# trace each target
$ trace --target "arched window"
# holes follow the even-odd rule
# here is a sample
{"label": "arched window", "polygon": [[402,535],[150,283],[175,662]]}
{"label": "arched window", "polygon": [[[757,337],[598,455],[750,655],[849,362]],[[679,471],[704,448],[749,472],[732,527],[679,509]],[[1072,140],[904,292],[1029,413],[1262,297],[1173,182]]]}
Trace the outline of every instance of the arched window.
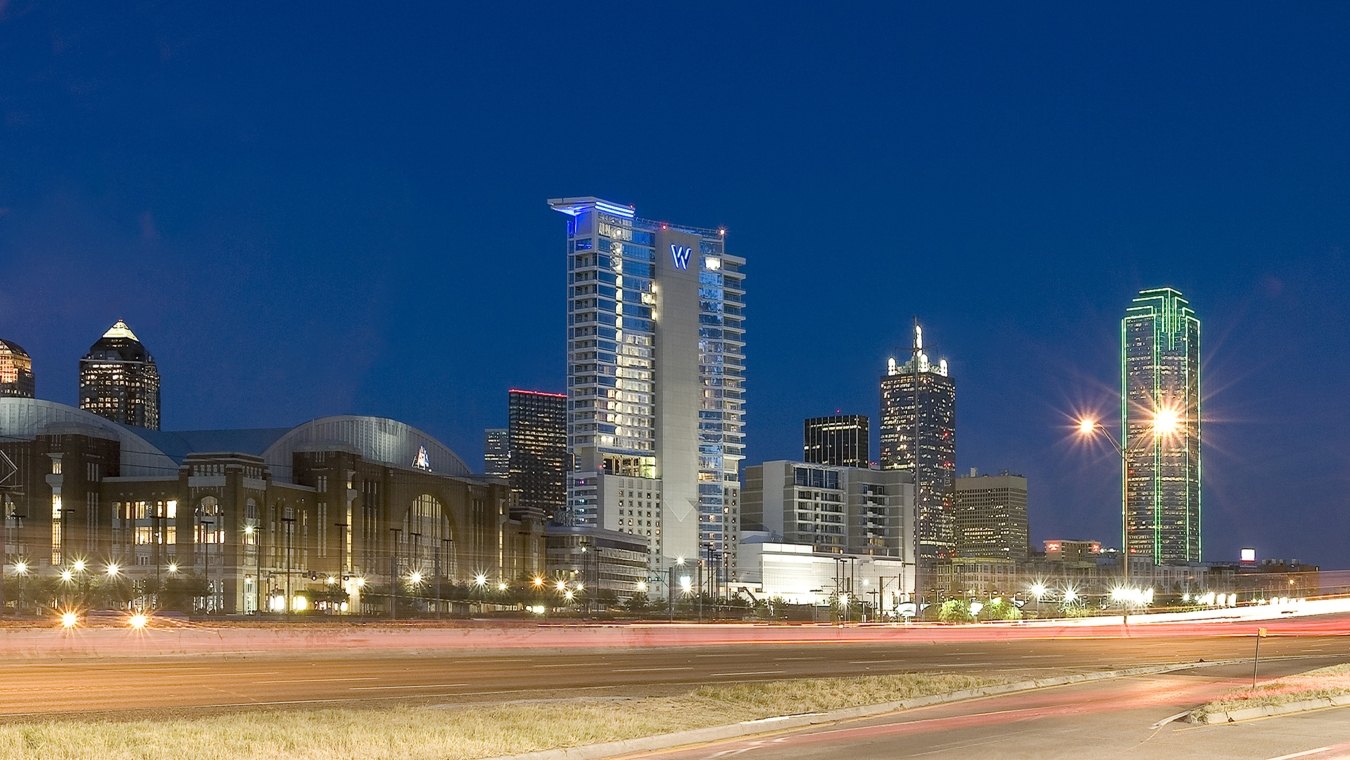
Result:
{"label": "arched window", "polygon": [[206,496],[199,501],[194,512],[196,542],[203,544],[218,544],[223,543],[225,530],[222,521],[222,511],[217,498],[213,496]]}
{"label": "arched window", "polygon": [[453,544],[448,518],[441,503],[433,495],[423,494],[414,499],[404,518],[402,535],[406,545],[406,558],[409,565],[423,567],[434,573],[436,564],[440,563],[441,574],[453,577],[455,548]]}

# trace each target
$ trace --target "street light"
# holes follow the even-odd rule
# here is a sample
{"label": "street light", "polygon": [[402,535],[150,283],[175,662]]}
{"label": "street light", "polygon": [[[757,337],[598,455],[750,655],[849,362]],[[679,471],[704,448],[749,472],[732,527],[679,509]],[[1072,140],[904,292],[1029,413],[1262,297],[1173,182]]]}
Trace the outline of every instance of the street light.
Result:
{"label": "street light", "polygon": [[[1157,444],[1160,439],[1179,433],[1182,415],[1175,408],[1168,406],[1161,406],[1153,411],[1148,427],[1150,436],[1141,438],[1134,447],[1124,446],[1096,417],[1084,416],[1077,421],[1077,431],[1081,438],[1095,438],[1100,436],[1106,440],[1121,458],[1122,546],[1123,577],[1125,585],[1129,586],[1131,573],[1128,489],[1128,476],[1129,456],[1143,451]],[[1123,431],[1127,437],[1129,431]]]}
{"label": "street light", "polygon": [[1031,584],[1029,588],[1030,593],[1036,601],[1036,609],[1037,617],[1039,620],[1041,602],[1048,589],[1044,583],[1038,581]]}

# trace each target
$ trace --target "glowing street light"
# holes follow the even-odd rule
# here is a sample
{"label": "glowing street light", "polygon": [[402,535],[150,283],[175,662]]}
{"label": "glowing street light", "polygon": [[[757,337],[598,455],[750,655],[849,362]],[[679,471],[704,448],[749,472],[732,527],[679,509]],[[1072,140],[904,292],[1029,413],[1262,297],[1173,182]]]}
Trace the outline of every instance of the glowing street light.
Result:
{"label": "glowing street light", "polygon": [[636,590],[639,592],[647,592],[647,582],[639,580],[636,584]]}
{"label": "glowing street light", "polygon": [[1079,599],[1079,593],[1074,587],[1066,587],[1063,592],[1063,600],[1065,604],[1071,604],[1075,602]]}
{"label": "glowing street light", "polygon": [[25,576],[28,574],[28,564],[24,561],[21,560],[14,563],[14,571],[16,575]]}
{"label": "glowing street light", "polygon": [[82,559],[77,559],[72,563],[72,567],[75,572],[83,573],[86,568],[86,562]]}
{"label": "glowing street light", "polygon": [[408,584],[413,587],[420,586],[423,580],[423,574],[419,571],[413,571],[408,576]]}
{"label": "glowing street light", "polygon": [[142,613],[138,613],[131,616],[128,620],[128,624],[132,630],[140,631],[146,629],[148,622],[148,616]]}
{"label": "glowing street light", "polygon": [[480,589],[487,585],[487,578],[485,574],[479,573],[474,576],[474,582]]}
{"label": "glowing street light", "polygon": [[120,569],[119,565],[114,562],[107,564],[105,572],[110,579],[115,578],[119,575]]}
{"label": "glowing street light", "polygon": [[178,572],[178,566],[176,562],[172,562],[168,564],[167,570],[170,575],[176,575]]}
{"label": "glowing street light", "polygon": [[508,584],[504,581],[502,581],[497,584],[497,590],[500,592],[504,592],[508,590]]}
{"label": "glowing street light", "polygon": [[1029,590],[1036,602],[1036,609],[1037,619],[1040,615],[1040,606],[1043,598],[1048,590],[1044,582],[1036,581],[1029,586]]}
{"label": "glowing street light", "polygon": [[567,591],[567,584],[565,580],[558,580],[555,585],[557,591],[562,592]]}
{"label": "glowing street light", "polygon": [[1079,436],[1084,439],[1095,438],[1099,435],[1107,441],[1121,458],[1122,472],[1122,495],[1121,500],[1122,522],[1122,557],[1124,582],[1128,587],[1131,571],[1130,560],[1128,500],[1124,491],[1126,485],[1123,474],[1129,464],[1128,459],[1130,454],[1139,453],[1156,444],[1159,439],[1177,434],[1181,427],[1181,415],[1175,408],[1168,406],[1161,406],[1153,411],[1149,424],[1150,436],[1139,441],[1135,447],[1125,447],[1096,418],[1089,416],[1080,417],[1076,425]]}
{"label": "glowing street light", "polygon": [[545,583],[544,577],[540,576],[535,576],[531,582],[534,588],[538,589],[543,587]]}
{"label": "glowing street light", "polygon": [[73,572],[69,569],[63,569],[60,575],[61,580],[66,583],[72,582],[73,578]]}
{"label": "glowing street light", "polygon": [[72,629],[78,624],[78,613],[71,611],[66,611],[61,614],[60,620],[61,624],[64,629]]}

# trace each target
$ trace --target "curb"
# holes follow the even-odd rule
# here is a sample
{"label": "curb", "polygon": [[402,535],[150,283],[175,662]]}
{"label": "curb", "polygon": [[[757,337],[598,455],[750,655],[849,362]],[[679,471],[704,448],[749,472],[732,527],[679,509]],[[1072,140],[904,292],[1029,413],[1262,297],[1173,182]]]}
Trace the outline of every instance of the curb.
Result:
{"label": "curb", "polygon": [[1179,670],[1233,664],[1244,660],[1224,660],[1139,667],[1118,670],[1076,674],[997,685],[899,701],[836,710],[823,713],[812,713],[762,718],[739,723],[569,748],[546,750],[500,757],[492,760],[597,760],[623,754],[678,747],[763,733],[875,716],[904,710],[1040,688],[1091,682],[1129,676],[1156,674]]}
{"label": "curb", "polygon": [[1279,705],[1270,705],[1226,711],[1219,711],[1197,715],[1192,714],[1186,718],[1188,722],[1200,724],[1217,724],[1230,723],[1266,717],[1272,717],[1333,707],[1350,706],[1350,695],[1340,695],[1342,696],[1318,698]]}

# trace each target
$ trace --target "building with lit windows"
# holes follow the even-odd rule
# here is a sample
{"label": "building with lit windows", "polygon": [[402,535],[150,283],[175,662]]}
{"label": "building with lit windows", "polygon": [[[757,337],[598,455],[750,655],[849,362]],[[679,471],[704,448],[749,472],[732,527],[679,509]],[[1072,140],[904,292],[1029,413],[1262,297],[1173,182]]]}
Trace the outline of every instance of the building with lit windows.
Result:
{"label": "building with lit windows", "polygon": [[491,477],[497,477],[505,479],[509,477],[509,432],[507,428],[487,428],[484,434],[484,474]]}
{"label": "building with lit windows", "polygon": [[1019,562],[1028,559],[1029,549],[1028,522],[1028,490],[1026,477],[1005,473],[998,475],[973,475],[954,479],[954,562],[983,561]]}
{"label": "building with lit windows", "polygon": [[166,606],[174,583],[191,581],[190,610],[229,613],[330,611],[386,613],[396,599],[389,594],[392,579],[406,609],[418,576],[425,596],[437,578],[463,586],[478,574],[511,584],[544,571],[544,525],[539,521],[513,519],[508,513],[509,488],[501,480],[474,475],[455,453],[425,433],[393,419],[349,416],[320,418],[291,428],[168,432],[121,425],[76,408],[39,400],[0,398],[0,461],[16,465],[3,490],[3,561],[12,577],[21,562],[29,584],[26,596],[9,595],[5,604],[31,609],[51,604],[38,594],[65,570],[91,575],[97,589],[113,572],[132,594],[108,605]]}
{"label": "building with lit windows", "polygon": [[80,360],[79,407],[120,424],[156,430],[160,429],[160,377],[154,359],[124,321],[119,320],[91,346],[88,353]]}
{"label": "building with lit windows", "polygon": [[35,394],[35,379],[31,357],[20,345],[0,338],[0,397],[12,397],[33,398]]}
{"label": "building with lit windows", "polygon": [[835,415],[805,419],[803,429],[803,458],[804,462],[844,467],[865,468],[869,467],[869,419],[863,415]]}
{"label": "building with lit windows", "polygon": [[590,197],[549,200],[551,208],[566,215],[567,297],[567,435],[572,467],[568,475],[565,523],[633,533],[648,539],[653,576],[664,579],[683,558],[712,556],[734,574],[739,530],[739,464],[743,456],[744,310],[744,259],[725,250],[725,230],[700,228],[641,218],[632,207]]}
{"label": "building with lit windows", "polygon": [[[1121,346],[1122,448],[1125,452],[1123,544],[1132,558],[1147,558],[1155,564],[1182,564],[1202,561],[1201,456],[1201,384],[1200,321],[1182,294],[1170,287],[1142,290],[1129,306],[1121,323]],[[1167,420],[1166,430],[1156,424],[1159,419]]]}
{"label": "building with lit windows", "polygon": [[777,460],[747,467],[742,503],[742,519],[745,530],[766,532],[771,541],[808,546],[817,553],[887,556],[914,563],[914,488],[910,472],[899,470],[876,470]]}
{"label": "building with lit windows", "polygon": [[508,393],[508,477],[511,489],[513,510],[552,521],[564,508],[566,496],[566,394],[514,389]]}
{"label": "building with lit windows", "polygon": [[918,555],[922,563],[950,560],[953,548],[952,491],[955,472],[956,429],[955,422],[955,384],[944,358],[933,364],[924,350],[921,326],[915,324],[912,357],[902,365],[890,358],[880,382],[880,466],[884,470],[899,469],[915,472],[918,543]]}

